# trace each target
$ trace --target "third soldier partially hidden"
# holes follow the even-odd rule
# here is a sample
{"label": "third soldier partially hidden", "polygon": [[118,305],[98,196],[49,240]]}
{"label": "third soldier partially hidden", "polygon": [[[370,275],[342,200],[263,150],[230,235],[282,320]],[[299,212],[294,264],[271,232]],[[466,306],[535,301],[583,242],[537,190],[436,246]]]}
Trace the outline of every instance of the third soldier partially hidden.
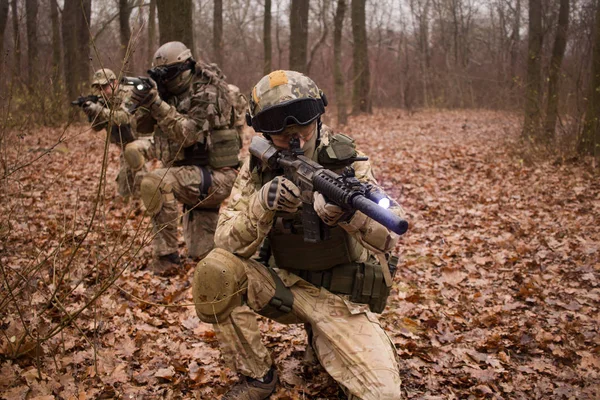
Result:
{"label": "third soldier partially hidden", "polygon": [[188,256],[198,259],[207,254],[214,246],[214,236],[220,204],[228,197],[237,173],[241,140],[235,126],[234,99],[219,69],[215,66],[194,61],[190,50],[181,42],[170,42],[161,46],[154,55],[152,68],[149,72],[157,87],[133,89],[132,100],[136,109],[137,130],[141,132],[154,132],[154,154],[165,166],[145,175],[141,183],[141,197],[152,220],[154,237],[153,242],[154,261],[152,267],[154,272],[164,275],[178,273],[181,261],[178,250],[177,229],[179,216],[178,201],[184,204],[184,237],[188,250]]}
{"label": "third soldier partially hidden", "polygon": [[[312,205],[301,201],[301,192],[295,183],[283,176],[283,171],[261,162],[262,154],[256,157],[252,155],[244,164],[236,181],[226,208],[220,216],[215,238],[217,248],[197,264],[192,291],[197,313],[201,321],[213,323],[224,361],[241,374],[241,379],[222,399],[267,399],[275,389],[278,379],[272,358],[262,341],[255,312],[283,323],[305,323],[315,355],[326,371],[335,379],[350,398],[370,400],[399,399],[401,395],[401,382],[395,347],[381,326],[376,315],[384,309],[391,284],[390,270],[396,268],[389,253],[394,250],[399,236],[359,211],[350,212],[332,203],[319,192],[310,193]],[[249,123],[271,143],[266,151],[295,151],[333,171],[339,171],[351,164],[358,180],[380,191],[369,162],[356,150],[352,139],[344,135],[336,135],[319,121],[326,107],[326,98],[311,79],[295,71],[275,71],[261,79],[254,88],[250,100]],[[305,242],[303,233],[309,228],[303,221],[303,207],[312,207],[318,216],[315,229],[328,232],[327,239]],[[392,200],[389,214],[402,217],[403,209]],[[251,258],[263,243],[260,262]],[[267,241],[271,256],[262,254]]]}

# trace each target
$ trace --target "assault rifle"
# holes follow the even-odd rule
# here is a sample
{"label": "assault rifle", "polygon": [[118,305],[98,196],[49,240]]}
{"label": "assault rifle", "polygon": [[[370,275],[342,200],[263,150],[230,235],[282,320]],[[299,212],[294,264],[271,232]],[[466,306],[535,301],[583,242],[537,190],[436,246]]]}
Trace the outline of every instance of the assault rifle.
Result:
{"label": "assault rifle", "polygon": [[76,106],[83,107],[83,105],[89,101],[93,103],[97,103],[99,101],[100,97],[96,95],[90,95],[86,96],[79,96],[77,100],[71,102],[71,105]]}
{"label": "assault rifle", "polygon": [[[357,210],[378,222],[399,235],[404,234],[408,228],[408,223],[387,209],[390,200],[374,186],[360,182],[355,176],[353,167],[346,167],[341,176],[303,155],[298,139],[291,139],[289,150],[279,150],[264,138],[257,136],[251,140],[249,152],[260,160],[272,170],[283,170],[284,176],[292,181],[300,190],[301,194],[303,218],[304,240],[308,242],[316,242],[324,239],[319,228],[319,219],[312,206],[313,200],[313,192],[317,191],[324,195],[327,200],[339,206],[349,214]],[[367,157],[355,157],[352,161],[366,161]]]}

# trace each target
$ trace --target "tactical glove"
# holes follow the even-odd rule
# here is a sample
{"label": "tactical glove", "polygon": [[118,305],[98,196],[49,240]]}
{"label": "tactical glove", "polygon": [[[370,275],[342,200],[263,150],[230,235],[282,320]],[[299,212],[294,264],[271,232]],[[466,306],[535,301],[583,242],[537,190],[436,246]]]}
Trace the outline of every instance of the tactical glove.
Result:
{"label": "tactical glove", "polygon": [[322,194],[318,192],[314,192],[313,197],[313,207],[315,211],[321,220],[325,223],[330,226],[335,226],[344,214],[344,210],[340,207],[335,204],[327,202],[325,198]]}
{"label": "tactical glove", "polygon": [[134,86],[131,97],[130,99],[134,110],[141,107],[150,108],[156,100],[159,100],[159,96],[154,81],[150,80],[152,87],[148,89],[138,89],[138,86]]}
{"label": "tactical glove", "polygon": [[101,105],[97,103],[95,103],[91,101],[87,101],[83,106],[83,110],[86,115],[91,119],[92,119],[96,118],[98,114],[102,111],[104,107]]}
{"label": "tactical glove", "polygon": [[292,213],[296,212],[301,204],[300,195],[300,191],[294,183],[283,177],[275,177],[275,178],[263,186],[258,193],[259,200],[264,209],[272,211],[280,211]]}

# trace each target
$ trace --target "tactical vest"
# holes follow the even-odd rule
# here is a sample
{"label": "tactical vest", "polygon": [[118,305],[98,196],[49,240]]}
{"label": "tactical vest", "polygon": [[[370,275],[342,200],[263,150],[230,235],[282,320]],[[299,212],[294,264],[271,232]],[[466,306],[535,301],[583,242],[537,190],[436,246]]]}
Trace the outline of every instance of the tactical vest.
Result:
{"label": "tactical vest", "polygon": [[[357,262],[363,247],[340,226],[330,227],[322,223],[322,229],[328,230],[328,239],[315,243],[305,242],[302,225],[302,212],[292,213],[277,213],[267,239],[277,268],[288,270],[316,286],[325,288],[336,294],[349,295],[351,301],[368,304],[373,312],[381,312],[385,307],[389,289],[385,283],[381,265],[374,259],[364,263]],[[313,159],[329,169],[337,172],[352,163],[345,160],[355,157],[356,153],[353,140],[345,135],[333,135],[327,146],[319,146],[316,150]],[[257,184],[257,190],[276,176],[282,174],[277,171],[264,170],[258,165],[253,171]],[[267,310],[272,316],[273,310]]]}
{"label": "tactical vest", "polygon": [[168,103],[176,108],[179,113],[186,115],[190,112],[192,94],[202,90],[203,86],[210,85],[217,89],[217,104],[214,105],[219,112],[215,121],[215,127],[210,133],[209,137],[202,142],[198,142],[179,151],[179,155],[173,165],[180,166],[188,165],[205,166],[209,165],[214,169],[239,166],[239,160],[238,155],[241,148],[242,142],[238,132],[234,127],[235,112],[230,91],[224,81],[213,70],[198,70],[189,90],[181,96],[174,96],[168,99]]}

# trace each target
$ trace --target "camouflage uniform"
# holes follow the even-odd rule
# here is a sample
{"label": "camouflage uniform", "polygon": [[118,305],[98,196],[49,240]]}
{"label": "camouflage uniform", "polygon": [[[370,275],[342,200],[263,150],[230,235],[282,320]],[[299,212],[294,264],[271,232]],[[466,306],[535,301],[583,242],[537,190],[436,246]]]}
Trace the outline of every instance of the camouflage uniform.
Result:
{"label": "camouflage uniform", "polygon": [[112,97],[108,98],[102,93],[98,85],[108,84],[104,70],[100,70],[95,72],[92,87],[93,94],[100,96],[99,104],[103,107],[95,117],[89,117],[90,122],[94,131],[99,131],[105,129],[110,136],[110,142],[118,146],[120,149],[119,161],[120,165],[119,171],[116,179],[118,192],[120,196],[127,200],[132,196],[139,197],[139,184],[136,191],[134,186],[135,174],[128,166],[123,155],[126,146],[135,139],[135,134],[130,121],[131,117],[127,109],[129,99],[131,92],[130,88],[122,85],[118,85],[116,91]]}
{"label": "camouflage uniform", "polygon": [[[270,379],[273,362],[261,339],[255,312],[283,323],[303,323],[309,326],[309,339],[316,356],[327,372],[338,382],[349,397],[370,400],[397,399],[401,397],[401,382],[395,347],[370,309],[371,299],[384,297],[381,307],[372,307],[378,313],[384,307],[391,283],[389,275],[384,279],[388,266],[385,256],[394,249],[398,239],[397,235],[359,211],[343,222],[338,218],[327,226],[329,238],[307,243],[303,236],[302,203],[298,201],[299,191],[289,200],[284,193],[293,189],[273,183],[283,181],[280,172],[269,169],[251,155],[241,169],[226,207],[220,215],[215,237],[216,249],[198,263],[194,276],[193,293],[197,313],[201,320],[213,323],[223,357],[227,364],[245,376],[224,398],[266,399],[274,389],[275,379]],[[377,186],[369,161],[351,161],[354,157],[363,155],[355,150],[353,141],[345,135],[335,135],[317,120],[327,103],[323,95],[310,79],[294,71],[275,71],[262,79],[254,88],[250,107],[252,127],[263,134],[276,135],[286,130],[285,125],[279,129],[270,117],[279,115],[296,117],[295,124],[314,130],[312,136],[305,135],[303,148],[305,156],[325,165],[324,160],[335,160],[328,168],[339,173],[343,166],[339,154],[351,144],[350,162],[359,181]],[[267,264],[261,250],[262,264],[251,258],[262,243],[269,241],[272,256]],[[272,108],[283,107],[288,113],[279,110],[258,122],[254,119],[265,105]],[[405,213],[396,202],[392,202],[391,211],[401,216]],[[364,295],[368,290],[369,297],[356,303],[354,294]],[[324,220],[315,200],[314,208],[323,224]],[[350,275],[349,271],[364,271],[363,279],[359,279],[359,274]]]}
{"label": "camouflage uniform", "polygon": [[229,84],[228,87],[233,95],[234,101],[235,117],[235,121],[234,125],[239,134],[242,139],[245,125],[245,112],[246,114],[248,104],[245,96],[241,93],[239,88],[235,85]]}
{"label": "camouflage uniform", "polygon": [[214,247],[214,234],[221,202],[228,197],[237,173],[238,161],[236,151],[234,160],[229,167],[223,167],[206,159],[194,159],[193,149],[203,152],[200,157],[210,157],[222,144],[215,139],[220,133],[233,131],[239,148],[239,137],[233,128],[233,106],[229,91],[222,75],[206,65],[198,63],[188,89],[179,94],[168,97],[157,110],[139,109],[136,113],[137,128],[141,132],[154,132],[153,153],[165,167],[146,174],[142,181],[142,199],[145,192],[149,193],[145,202],[148,212],[152,217],[154,234],[153,245],[154,256],[159,257],[178,252],[177,230],[178,212],[178,201],[184,204],[183,229],[189,256],[193,258],[202,257]]}

